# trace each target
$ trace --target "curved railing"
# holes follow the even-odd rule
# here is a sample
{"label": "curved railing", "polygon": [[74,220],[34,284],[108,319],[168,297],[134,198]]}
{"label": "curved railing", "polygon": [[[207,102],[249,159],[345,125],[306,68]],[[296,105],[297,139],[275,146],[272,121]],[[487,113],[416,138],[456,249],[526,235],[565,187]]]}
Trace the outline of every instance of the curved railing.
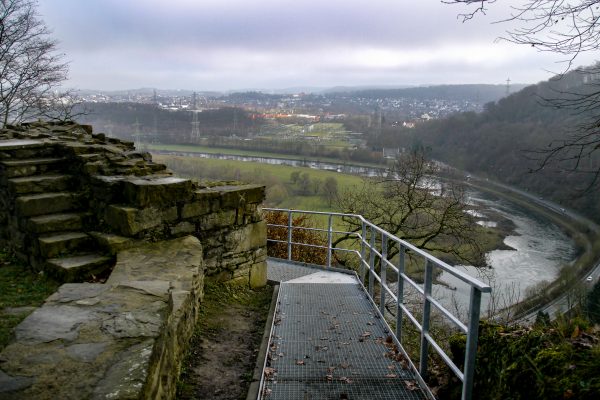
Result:
{"label": "curved railing", "polygon": [[[396,318],[395,336],[403,352],[423,383],[427,374],[429,350],[431,346],[453,372],[463,382],[462,399],[470,399],[472,394],[482,293],[491,293],[491,288],[487,285],[375,225],[360,215],[351,214],[269,208],[263,211],[287,214],[287,225],[267,224],[268,228],[279,228],[286,231],[287,240],[268,238],[268,243],[281,243],[287,245],[287,259],[292,261],[292,246],[304,246],[326,250],[326,268],[332,267],[332,260],[336,252],[350,253],[359,259],[358,275],[367,289],[370,299],[385,316],[386,304],[395,304]],[[470,286],[470,291],[468,315],[466,324],[445,307],[432,295],[432,290],[435,268],[446,272]],[[432,307],[466,335],[466,349],[463,369],[459,368],[431,335],[430,328],[432,313]],[[418,370],[402,346],[403,319],[404,315],[420,333],[420,346],[419,365]],[[405,273],[407,251],[414,257],[421,258],[424,263],[424,282],[419,284]],[[305,230],[319,232],[326,236],[327,245],[293,242],[293,230]],[[407,286],[418,293],[423,302],[420,320],[404,303]],[[307,215],[327,220],[327,228],[300,226],[293,226],[294,215]],[[359,244],[358,248],[332,246],[335,237],[345,237]],[[353,221],[352,225],[358,229],[354,231],[335,230],[334,219],[342,219],[339,225],[348,226],[348,221]],[[390,260],[388,256],[388,249],[395,245],[398,255]],[[394,273],[397,278],[394,283],[395,291],[388,282],[389,273]],[[376,297],[375,286],[380,290]]]}

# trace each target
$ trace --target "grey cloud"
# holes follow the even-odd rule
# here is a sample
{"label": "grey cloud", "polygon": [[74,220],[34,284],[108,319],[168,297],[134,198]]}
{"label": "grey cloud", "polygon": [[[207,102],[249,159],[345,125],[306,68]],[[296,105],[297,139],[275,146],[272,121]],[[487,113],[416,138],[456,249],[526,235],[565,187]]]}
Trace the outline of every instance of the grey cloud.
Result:
{"label": "grey cloud", "polygon": [[[456,18],[461,9],[441,4],[439,0],[254,0],[53,0],[39,3],[42,17],[53,30],[71,61],[72,83],[80,87],[127,88],[139,86],[176,87],[192,87],[200,89],[224,89],[262,85],[266,87],[289,86],[297,84],[344,85],[378,83],[442,83],[444,79],[462,79],[466,82],[487,82],[505,79],[504,75],[541,76],[540,67],[526,74],[518,69],[524,62],[521,55],[513,55],[495,70],[482,59],[475,65],[460,48],[493,49],[495,38],[503,33],[504,26],[489,24],[495,17],[485,15],[464,25]],[[351,52],[372,49],[390,53],[392,60],[388,63],[370,65]],[[427,60],[415,59],[395,65],[393,60],[403,53],[427,55]],[[448,54],[449,49],[457,49],[456,56]],[[533,51],[530,60],[540,60]],[[533,61],[526,66],[542,64]]]}

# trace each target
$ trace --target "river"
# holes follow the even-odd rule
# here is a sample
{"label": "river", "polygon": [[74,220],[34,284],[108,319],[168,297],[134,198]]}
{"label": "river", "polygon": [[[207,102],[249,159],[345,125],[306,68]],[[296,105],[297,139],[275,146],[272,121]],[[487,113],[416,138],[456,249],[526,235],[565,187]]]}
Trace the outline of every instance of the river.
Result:
{"label": "river", "polygon": [[[468,189],[468,202],[477,207],[476,217],[481,217],[479,223],[483,225],[494,226],[503,218],[511,220],[515,227],[514,234],[505,238],[504,243],[514,250],[495,250],[487,254],[488,264],[492,267],[483,271],[469,266],[458,266],[472,276],[476,277],[491,285],[494,293],[493,300],[486,295],[482,300],[484,313],[491,304],[492,309],[513,304],[524,297],[528,289],[544,281],[552,281],[558,276],[561,266],[572,262],[575,258],[575,243],[557,225],[540,217],[521,206],[476,190]],[[379,168],[327,162],[294,159],[185,152],[157,151],[155,153],[253,162],[306,167],[366,176],[374,176],[380,174],[385,168]],[[469,289],[446,272],[438,278],[443,284],[435,285],[434,294],[443,298],[446,304],[453,303],[465,310],[468,303]]]}
{"label": "river", "polygon": [[[550,282],[556,279],[561,267],[574,261],[576,256],[575,243],[563,230],[553,223],[518,205],[482,192],[471,190],[468,194],[470,202],[480,207],[483,215],[482,222],[492,225],[499,222],[494,219],[506,218],[515,225],[514,234],[506,237],[503,243],[515,250],[494,250],[487,254],[488,262],[492,269],[481,270],[468,266],[459,266],[471,275],[491,285],[494,296],[493,300],[486,294],[482,299],[482,308],[485,312],[490,307],[492,312],[513,304],[525,297],[527,290],[541,282]],[[454,297],[463,309],[468,302],[469,288],[447,273],[443,273],[438,279],[446,285],[435,285],[434,293],[438,296],[444,298],[446,305]]]}

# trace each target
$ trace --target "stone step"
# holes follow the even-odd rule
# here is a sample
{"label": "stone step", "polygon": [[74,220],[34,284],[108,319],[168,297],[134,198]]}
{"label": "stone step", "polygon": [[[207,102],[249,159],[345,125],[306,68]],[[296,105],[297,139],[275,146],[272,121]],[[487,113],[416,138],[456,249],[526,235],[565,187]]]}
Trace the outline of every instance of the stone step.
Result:
{"label": "stone step", "polygon": [[94,243],[93,239],[88,235],[82,232],[61,232],[40,236],[38,239],[39,248],[41,256],[45,258],[54,258],[61,255],[76,253],[90,248]]}
{"label": "stone step", "polygon": [[8,180],[9,189],[18,194],[31,194],[36,193],[59,192],[67,190],[71,185],[73,179],[70,175],[52,174],[47,175],[40,175],[12,178]]}
{"label": "stone step", "polygon": [[29,158],[31,159],[15,160],[4,160],[0,161],[0,172],[3,172],[6,177],[10,178],[30,176],[55,171],[59,171],[64,161],[64,158]]}
{"label": "stone step", "polygon": [[82,229],[84,224],[84,220],[91,215],[88,213],[61,213],[57,214],[52,214],[39,216],[30,218],[27,226],[29,231],[39,234],[64,231],[73,231]]}
{"label": "stone step", "polygon": [[69,192],[57,192],[55,193],[46,193],[22,196],[16,198],[16,208],[19,215],[27,217],[38,216],[76,210],[79,206],[79,197],[77,194]]}
{"label": "stone step", "polygon": [[114,258],[112,257],[97,253],[92,253],[80,255],[48,259],[46,263],[47,272],[61,281],[66,282],[73,282],[85,280],[101,275],[112,267],[114,263]]}
{"label": "stone step", "polygon": [[54,155],[54,147],[50,145],[42,140],[22,139],[13,139],[9,140],[4,140],[0,141],[0,160],[10,160],[31,158],[46,157]]}

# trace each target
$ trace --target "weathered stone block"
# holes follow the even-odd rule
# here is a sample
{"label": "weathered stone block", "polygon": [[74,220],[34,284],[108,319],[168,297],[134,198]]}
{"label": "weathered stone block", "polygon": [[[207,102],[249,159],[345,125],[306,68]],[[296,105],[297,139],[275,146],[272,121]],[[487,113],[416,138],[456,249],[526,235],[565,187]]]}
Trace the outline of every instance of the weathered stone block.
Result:
{"label": "weathered stone block", "polygon": [[251,288],[255,289],[263,287],[267,284],[267,264],[265,260],[264,262],[256,263],[251,266],[250,271],[249,280],[249,284]]}
{"label": "weathered stone block", "polygon": [[191,222],[183,221],[178,224],[170,228],[171,235],[178,236],[184,234],[189,234],[195,232],[195,225],[190,223]]}
{"label": "weathered stone block", "polygon": [[233,231],[226,235],[225,244],[226,249],[230,249],[235,253],[240,253],[266,246],[266,224],[263,220],[256,223],[247,225]]}
{"label": "weathered stone block", "polygon": [[107,224],[115,229],[120,233],[127,236],[133,236],[143,231],[160,226],[164,221],[173,221],[177,219],[177,207],[173,206],[164,210],[152,207],[141,209],[124,206],[111,205],[106,209],[105,216],[105,220]]}
{"label": "weathered stone block", "polygon": [[[143,178],[124,180],[124,192],[126,200],[134,205],[141,207],[152,206],[162,206],[174,204],[177,202],[186,201],[190,199],[192,195],[192,181],[185,179],[173,177],[159,177],[149,176]],[[141,159],[139,162],[144,163]]]}
{"label": "weathered stone block", "polygon": [[182,206],[181,213],[181,218],[184,219],[192,218],[207,214],[211,211],[212,207],[210,201],[192,201],[194,202],[187,203]]}
{"label": "weathered stone block", "polygon": [[211,188],[220,192],[221,198],[221,206],[224,208],[235,208],[244,207],[246,204],[262,202],[265,196],[265,187],[257,185],[242,185],[238,186],[222,186]]}
{"label": "weathered stone block", "polygon": [[203,216],[199,217],[200,229],[205,231],[231,226],[235,223],[236,217],[236,210],[227,210],[213,213]]}
{"label": "weathered stone block", "polygon": [[196,201],[210,203],[212,204],[216,202],[218,204],[220,197],[220,193],[212,188],[206,188],[202,189],[194,190],[192,201]]}
{"label": "weathered stone block", "polygon": [[101,247],[113,255],[122,250],[132,247],[136,242],[130,238],[117,235],[111,233],[97,232],[89,232],[90,236],[92,236],[98,243]]}
{"label": "weathered stone block", "polygon": [[71,210],[78,207],[78,196],[72,193],[66,192],[60,192],[56,193],[46,193],[34,195],[22,196],[16,199],[16,205],[18,213],[23,216],[37,216]]}

